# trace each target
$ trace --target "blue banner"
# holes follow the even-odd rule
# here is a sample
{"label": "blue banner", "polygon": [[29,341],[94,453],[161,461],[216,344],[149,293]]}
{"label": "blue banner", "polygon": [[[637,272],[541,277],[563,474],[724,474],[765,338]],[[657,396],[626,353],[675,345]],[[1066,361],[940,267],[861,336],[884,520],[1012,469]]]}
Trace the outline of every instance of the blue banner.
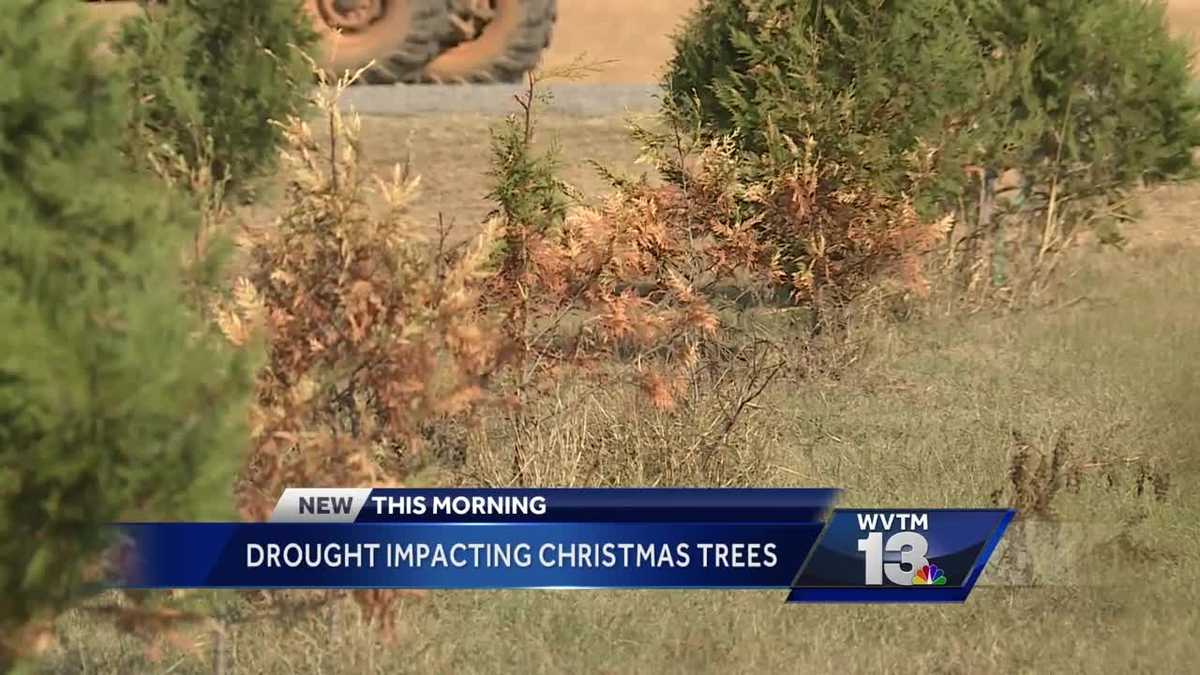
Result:
{"label": "blue banner", "polygon": [[1014,514],[1007,510],[883,510],[838,510],[833,516],[794,580],[789,600],[796,602],[965,602]]}
{"label": "blue banner", "polygon": [[1014,513],[1004,510],[831,510],[838,491],[825,489],[733,490],[672,489],[426,490],[317,489],[287,490],[268,523],[139,523],[119,526],[131,548],[117,586],[144,589],[193,588],[338,588],[473,589],[530,588],[791,589],[789,600],[799,602],[960,602],[966,599]]}
{"label": "blue banner", "polygon": [[287,524],[165,524],[125,526],[126,533],[137,543],[137,567],[128,570],[127,586],[139,588],[373,588],[450,589],[547,588],[787,588],[821,531],[821,524],[610,524],[604,523],[490,524]]}

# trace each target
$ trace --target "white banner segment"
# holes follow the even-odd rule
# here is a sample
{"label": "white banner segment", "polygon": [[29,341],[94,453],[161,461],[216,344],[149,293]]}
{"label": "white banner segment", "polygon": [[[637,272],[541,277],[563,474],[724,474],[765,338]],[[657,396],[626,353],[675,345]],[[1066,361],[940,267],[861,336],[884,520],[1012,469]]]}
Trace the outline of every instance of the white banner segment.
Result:
{"label": "white banner segment", "polygon": [[280,498],[268,522],[277,523],[354,523],[372,490],[368,488],[287,488]]}

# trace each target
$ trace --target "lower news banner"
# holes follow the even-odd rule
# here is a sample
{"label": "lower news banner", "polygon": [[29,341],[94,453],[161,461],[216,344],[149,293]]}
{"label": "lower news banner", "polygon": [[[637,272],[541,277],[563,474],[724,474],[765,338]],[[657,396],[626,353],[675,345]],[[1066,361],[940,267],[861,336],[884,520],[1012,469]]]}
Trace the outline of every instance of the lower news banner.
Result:
{"label": "lower news banner", "polygon": [[118,587],[144,589],[200,588],[609,589],[790,589],[790,602],[963,602],[969,594],[1014,514],[1009,510],[889,509],[833,510],[838,491],[829,489],[433,489],[287,489],[267,523],[132,523],[119,525],[125,547]]}

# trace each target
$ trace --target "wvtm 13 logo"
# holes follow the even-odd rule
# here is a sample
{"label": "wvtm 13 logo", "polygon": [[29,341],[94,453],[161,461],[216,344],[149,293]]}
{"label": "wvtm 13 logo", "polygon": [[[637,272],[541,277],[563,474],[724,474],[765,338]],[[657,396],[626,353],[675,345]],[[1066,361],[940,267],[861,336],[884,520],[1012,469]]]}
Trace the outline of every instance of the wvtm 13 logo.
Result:
{"label": "wvtm 13 logo", "polygon": [[[864,554],[864,584],[870,586],[884,585],[884,577],[892,584],[899,586],[945,586],[948,582],[945,572],[927,558],[929,546],[925,533],[929,530],[928,514],[918,513],[857,513],[858,529],[867,535],[857,540],[858,551]],[[890,535],[884,534],[895,529],[901,530]]]}

